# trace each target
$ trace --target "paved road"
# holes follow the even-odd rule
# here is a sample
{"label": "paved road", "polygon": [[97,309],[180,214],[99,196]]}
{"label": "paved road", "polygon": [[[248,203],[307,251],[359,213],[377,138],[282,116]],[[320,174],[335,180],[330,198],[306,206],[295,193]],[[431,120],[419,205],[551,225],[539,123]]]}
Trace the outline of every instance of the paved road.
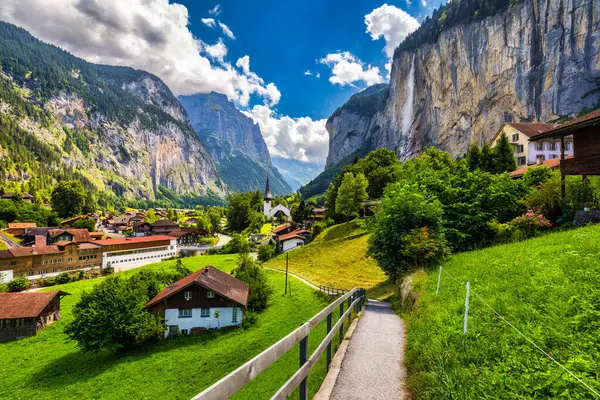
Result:
{"label": "paved road", "polygon": [[389,303],[378,302],[373,300],[369,300],[363,316],[359,321],[356,330],[352,336],[338,377],[331,396],[335,400],[400,400],[405,398],[403,383],[405,378],[403,342],[404,338],[404,323],[392,310]]}
{"label": "paved road", "polygon": [[0,235],[0,240],[1,240],[6,244],[8,248],[16,248],[20,247],[20,245],[7,237],[2,235]]}
{"label": "paved road", "polygon": [[229,242],[232,239],[231,236],[219,233],[218,235],[218,239],[219,239],[215,247],[219,248],[223,246]]}

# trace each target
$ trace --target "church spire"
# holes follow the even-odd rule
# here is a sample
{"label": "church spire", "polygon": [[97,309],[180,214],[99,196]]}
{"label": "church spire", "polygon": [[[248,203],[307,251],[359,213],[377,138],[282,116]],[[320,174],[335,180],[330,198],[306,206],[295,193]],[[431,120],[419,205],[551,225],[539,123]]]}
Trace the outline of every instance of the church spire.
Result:
{"label": "church spire", "polygon": [[267,175],[266,185],[264,193],[264,200],[272,200],[273,196],[271,192],[269,181],[269,176]]}

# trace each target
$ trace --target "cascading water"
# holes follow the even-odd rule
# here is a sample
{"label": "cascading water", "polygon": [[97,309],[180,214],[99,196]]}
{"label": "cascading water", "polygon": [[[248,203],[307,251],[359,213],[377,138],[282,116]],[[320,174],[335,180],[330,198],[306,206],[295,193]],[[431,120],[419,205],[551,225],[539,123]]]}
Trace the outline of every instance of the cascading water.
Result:
{"label": "cascading water", "polygon": [[414,97],[415,75],[415,55],[413,54],[411,63],[411,67],[408,78],[406,82],[406,86],[405,99],[402,111],[402,116],[401,131],[403,135],[405,135],[407,139],[410,137],[410,130],[412,125],[413,119],[413,103]]}

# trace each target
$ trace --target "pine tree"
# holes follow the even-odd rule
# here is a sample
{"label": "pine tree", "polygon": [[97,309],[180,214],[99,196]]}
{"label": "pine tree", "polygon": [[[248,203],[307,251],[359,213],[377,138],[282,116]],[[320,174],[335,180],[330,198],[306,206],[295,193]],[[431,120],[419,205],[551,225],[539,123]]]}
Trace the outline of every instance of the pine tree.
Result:
{"label": "pine tree", "polygon": [[487,172],[494,173],[496,172],[496,167],[495,158],[492,150],[486,142],[481,149],[480,169]]}
{"label": "pine tree", "polygon": [[470,170],[473,171],[481,168],[481,161],[482,155],[480,150],[476,143],[472,144],[470,149],[467,154],[467,163],[468,165]]}
{"label": "pine tree", "polygon": [[506,134],[502,133],[495,147],[493,152],[496,170],[497,173],[501,173],[514,171],[516,168],[516,163],[513,151],[510,144],[509,140]]}

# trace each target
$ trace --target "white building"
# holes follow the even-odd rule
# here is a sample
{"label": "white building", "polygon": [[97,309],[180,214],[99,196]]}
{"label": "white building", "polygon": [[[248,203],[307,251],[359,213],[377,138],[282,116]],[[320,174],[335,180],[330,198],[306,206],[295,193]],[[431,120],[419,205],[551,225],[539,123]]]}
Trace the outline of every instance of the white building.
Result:
{"label": "white building", "polygon": [[159,236],[133,237],[129,238],[100,240],[93,243],[102,245],[102,267],[105,268],[110,264],[114,268],[115,272],[136,268],[150,263],[157,262],[176,256],[177,252],[177,239],[173,237],[163,235]]}
{"label": "white building", "polygon": [[268,220],[279,217],[284,216],[289,219],[291,214],[289,209],[281,204],[280,204],[272,208],[272,202],[273,196],[270,188],[269,181],[268,175],[265,189],[263,197],[264,201],[263,206],[263,210],[264,214]]}
{"label": "white building", "polygon": [[172,284],[147,303],[146,306],[152,313],[163,316],[167,327],[165,337],[174,334],[189,334],[199,331],[240,325],[247,303],[249,290],[247,284],[211,266],[206,267]]}

